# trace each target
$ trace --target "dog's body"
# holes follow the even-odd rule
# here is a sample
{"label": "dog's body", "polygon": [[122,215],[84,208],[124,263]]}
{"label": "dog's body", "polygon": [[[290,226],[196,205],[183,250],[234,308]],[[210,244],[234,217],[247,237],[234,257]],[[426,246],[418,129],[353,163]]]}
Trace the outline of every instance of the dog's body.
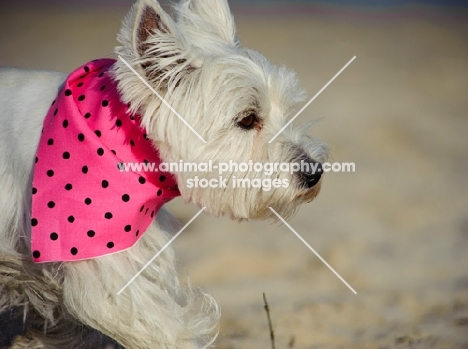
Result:
{"label": "dog's body", "polygon": [[[13,306],[23,306],[25,316],[43,323],[37,333],[45,348],[73,348],[84,347],[82,324],[99,330],[129,349],[178,348],[205,348],[215,340],[220,312],[213,298],[194,288],[181,286],[174,268],[175,262],[172,250],[167,248],[121,295],[116,294],[167,242],[176,225],[175,221],[161,208],[155,220],[135,246],[122,252],[82,261],[34,264],[31,257],[31,197],[34,162],[44,118],[67,76],[60,73],[1,69],[0,74],[0,313]],[[274,162],[323,161],[326,155],[324,145],[287,128],[272,145],[266,144],[286,122],[291,113],[291,108],[302,96],[293,75],[284,69],[271,66],[260,54],[239,47],[232,16],[225,0],[185,0],[177,8],[177,22],[173,21],[155,1],[139,0],[127,18],[119,38],[122,45],[116,51],[156,88],[164,97],[209,144],[204,145],[120,60],[115,64],[112,73],[117,82],[122,101],[131,104],[131,111],[141,115],[141,123],[164,161],[249,161]],[[187,173],[175,173],[182,196],[186,201],[195,203],[213,215],[228,215],[235,219],[271,218],[270,206],[285,216],[291,215],[300,203],[312,200],[318,193],[320,176],[308,173],[278,174],[277,178],[290,180],[291,186],[265,192],[260,189],[230,188],[224,190],[191,188],[184,185]],[[263,173],[228,173],[239,178],[263,178]],[[217,173],[202,173],[205,178],[218,177]]]}
{"label": "dog's body", "polygon": [[[11,306],[24,305],[30,322],[34,323],[34,336],[40,336],[44,329],[44,348],[96,348],[91,333],[87,340],[85,329],[74,323],[76,319],[105,333],[129,348],[153,348],[156,342],[162,346],[188,348],[203,346],[213,340],[219,313],[216,304],[212,299],[196,290],[182,290],[177,278],[173,253],[169,248],[135,280],[132,286],[118,297],[117,292],[167,243],[177,224],[164,210],[160,210],[154,223],[146,232],[136,246],[124,252],[82,262],[35,264],[31,262],[30,227],[32,168],[44,118],[66,76],[60,73],[2,69],[0,73],[0,100],[1,112],[0,141],[0,208],[0,238],[0,313]],[[189,303],[204,302],[206,314],[200,313],[201,305]],[[37,325],[39,316],[46,320],[42,329]],[[146,328],[144,332],[137,331],[138,327]],[[179,306],[187,302],[186,309]],[[158,305],[151,311],[151,305]],[[86,305],[87,310],[78,304]],[[120,317],[124,313],[131,315]],[[25,104],[23,98],[28,98]]]}

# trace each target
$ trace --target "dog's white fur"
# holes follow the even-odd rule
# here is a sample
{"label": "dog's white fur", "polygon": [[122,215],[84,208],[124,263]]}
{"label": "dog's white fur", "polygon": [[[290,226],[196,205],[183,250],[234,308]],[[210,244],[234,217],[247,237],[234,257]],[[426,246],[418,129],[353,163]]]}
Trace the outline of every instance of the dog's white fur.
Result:
{"label": "dog's white fur", "polygon": [[[0,73],[0,312],[12,306],[24,306],[26,316],[33,313],[44,322],[44,347],[78,347],[81,328],[70,325],[77,322],[101,331],[129,349],[178,348],[203,348],[211,345],[215,339],[220,312],[216,303],[210,296],[195,288],[181,286],[174,268],[175,260],[173,250],[167,249],[118,297],[117,292],[166,242],[176,223],[162,208],[155,221],[140,240],[132,249],[116,254],[79,262],[34,264],[30,257],[30,209],[32,168],[44,118],[66,76],[61,73],[2,69]],[[124,21],[119,40],[122,45],[115,50],[142,74],[208,143],[204,145],[120,60],[116,63],[114,72],[122,99],[142,116],[142,123],[165,162],[189,161],[194,162],[219,161],[290,162],[311,158],[320,162],[325,159],[326,149],[323,144],[305,135],[299,130],[286,129],[272,145],[267,143],[286,122],[295,104],[304,98],[293,74],[286,69],[273,66],[260,54],[240,47],[233,19],[226,0],[184,0],[175,7],[176,20],[172,19],[154,0],[139,0]],[[175,173],[183,199],[204,207],[212,215],[228,215],[234,219],[271,218],[270,206],[284,216],[291,216],[299,204],[313,199],[319,191],[320,183],[309,189],[303,185],[300,175],[284,173],[277,174],[277,178],[288,178],[290,187],[267,191],[248,189],[189,189],[184,185],[187,173]],[[238,121],[250,113],[257,117],[254,129],[244,130],[237,126]],[[265,178],[264,173],[228,173],[239,178]],[[216,173],[199,173],[198,177],[217,177]],[[59,323],[69,323],[70,327],[64,330]],[[63,335],[66,330],[78,333]]]}

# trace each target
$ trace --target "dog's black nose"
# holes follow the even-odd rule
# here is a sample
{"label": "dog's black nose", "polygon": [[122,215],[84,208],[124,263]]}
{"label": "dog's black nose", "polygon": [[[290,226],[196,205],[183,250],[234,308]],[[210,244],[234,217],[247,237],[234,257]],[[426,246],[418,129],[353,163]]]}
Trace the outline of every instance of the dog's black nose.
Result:
{"label": "dog's black nose", "polygon": [[318,162],[309,158],[310,159],[304,160],[304,166],[301,167],[301,175],[307,188],[311,188],[315,186],[319,181],[323,173],[323,169],[321,164]]}

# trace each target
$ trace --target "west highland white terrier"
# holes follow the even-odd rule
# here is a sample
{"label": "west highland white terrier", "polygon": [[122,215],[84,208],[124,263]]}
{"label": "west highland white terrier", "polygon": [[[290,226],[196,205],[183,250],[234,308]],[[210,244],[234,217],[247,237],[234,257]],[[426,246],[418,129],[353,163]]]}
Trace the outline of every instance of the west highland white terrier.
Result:
{"label": "west highland white terrier", "polygon": [[[102,59],[87,63],[68,76],[55,72],[2,69],[0,73],[0,313],[15,309],[30,326],[28,336],[36,342],[24,347],[65,348],[97,348],[92,335],[87,339],[86,334],[97,330],[130,349],[179,348],[205,348],[213,344],[217,334],[220,312],[215,301],[199,289],[181,284],[176,273],[174,252],[164,248],[177,226],[173,218],[160,206],[178,195],[215,216],[226,215],[237,220],[275,218],[270,207],[284,217],[290,217],[301,203],[312,201],[318,193],[321,183],[320,165],[326,158],[326,146],[305,134],[303,129],[286,128],[270,143],[291,117],[293,108],[305,98],[292,71],[272,65],[260,54],[240,46],[232,14],[226,0],[184,0],[174,7],[174,20],[155,0],[138,0],[125,19],[119,37],[118,60]],[[183,162],[212,164],[216,169],[223,163],[311,164],[316,170],[264,172],[231,167],[222,174],[229,180],[257,181],[261,186],[230,185],[214,188],[193,185],[193,171],[171,170],[166,171],[124,170],[128,164],[179,164]],[[218,171],[194,171],[200,183],[219,178]],[[119,292],[162,248],[162,253],[123,291]],[[276,185],[265,190],[265,179],[276,180]]]}

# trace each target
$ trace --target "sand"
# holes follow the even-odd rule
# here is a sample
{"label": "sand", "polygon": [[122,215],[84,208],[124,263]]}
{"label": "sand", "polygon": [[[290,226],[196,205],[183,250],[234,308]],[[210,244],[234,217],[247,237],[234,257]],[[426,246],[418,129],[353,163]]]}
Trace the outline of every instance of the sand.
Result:
{"label": "sand", "polygon": [[[192,283],[208,291],[220,302],[222,314],[218,348],[270,348],[267,319],[263,307],[262,291],[266,293],[275,330],[277,348],[324,349],[353,348],[468,348],[468,68],[467,16],[462,12],[447,12],[432,8],[397,8],[385,11],[336,7],[319,11],[259,14],[244,7],[235,13],[242,44],[264,53],[273,62],[293,68],[310,98],[354,56],[358,57],[297,120],[297,124],[321,118],[313,130],[313,135],[330,143],[333,161],[356,163],[356,173],[331,173],[326,175],[321,195],[313,203],[303,206],[290,225],[358,292],[355,296],[285,225],[266,222],[238,223],[202,215],[174,242],[182,277],[189,276]],[[117,30],[126,7],[70,8],[6,9],[0,10],[0,64],[69,71],[90,59],[111,56]],[[178,199],[168,205],[181,222],[187,222],[199,209]]]}

